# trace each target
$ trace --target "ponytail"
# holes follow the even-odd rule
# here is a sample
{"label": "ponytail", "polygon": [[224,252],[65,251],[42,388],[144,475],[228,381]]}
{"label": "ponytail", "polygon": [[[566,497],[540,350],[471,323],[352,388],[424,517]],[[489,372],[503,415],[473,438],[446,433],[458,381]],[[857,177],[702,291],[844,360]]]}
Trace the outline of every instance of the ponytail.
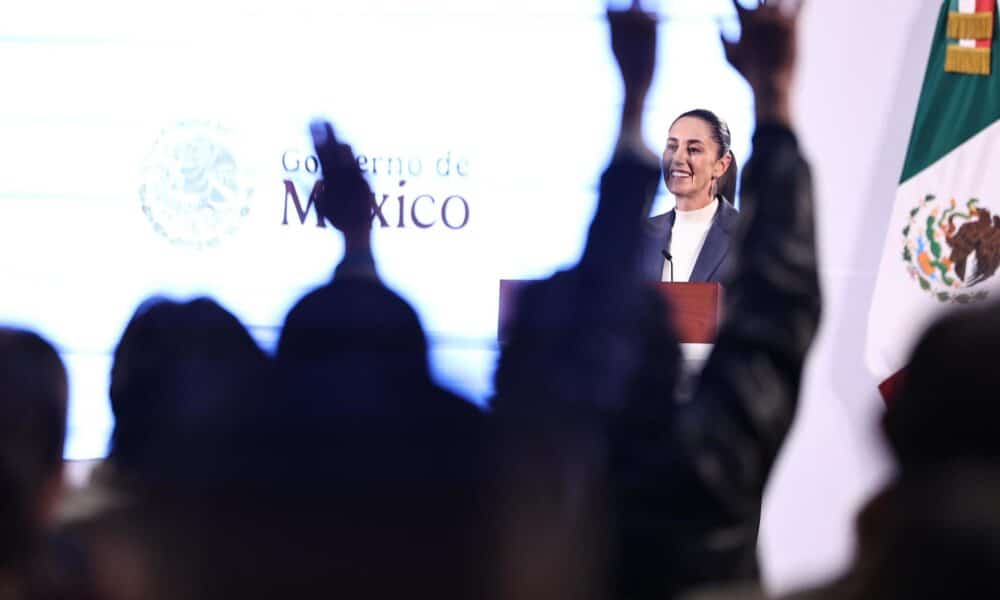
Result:
{"label": "ponytail", "polygon": [[731,158],[730,166],[716,182],[716,196],[720,196],[732,205],[735,205],[738,177],[738,165],[734,153],[730,149],[728,153]]}

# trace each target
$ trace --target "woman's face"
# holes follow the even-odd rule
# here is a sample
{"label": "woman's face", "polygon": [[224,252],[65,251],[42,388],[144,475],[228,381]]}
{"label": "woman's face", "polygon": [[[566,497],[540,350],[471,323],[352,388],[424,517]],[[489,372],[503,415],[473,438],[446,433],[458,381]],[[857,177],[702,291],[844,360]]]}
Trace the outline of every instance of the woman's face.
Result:
{"label": "woman's face", "polygon": [[728,165],[728,156],[719,159],[720,149],[718,143],[713,140],[710,125],[697,117],[683,117],[675,122],[670,129],[662,160],[663,173],[667,189],[678,198],[711,199],[713,194],[713,182],[723,175]]}

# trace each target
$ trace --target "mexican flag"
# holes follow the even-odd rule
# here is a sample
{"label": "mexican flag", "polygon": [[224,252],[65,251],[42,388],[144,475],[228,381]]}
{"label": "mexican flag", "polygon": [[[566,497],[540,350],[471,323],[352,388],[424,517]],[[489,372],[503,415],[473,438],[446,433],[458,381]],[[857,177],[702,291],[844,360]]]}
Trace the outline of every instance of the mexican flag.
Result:
{"label": "mexican flag", "polygon": [[889,380],[905,366],[908,355],[920,334],[933,318],[954,307],[1000,298],[1000,148],[1000,66],[993,42],[997,28],[996,0],[946,0],[940,12],[913,127],[883,251],[869,319],[866,354],[867,367],[880,381]]}

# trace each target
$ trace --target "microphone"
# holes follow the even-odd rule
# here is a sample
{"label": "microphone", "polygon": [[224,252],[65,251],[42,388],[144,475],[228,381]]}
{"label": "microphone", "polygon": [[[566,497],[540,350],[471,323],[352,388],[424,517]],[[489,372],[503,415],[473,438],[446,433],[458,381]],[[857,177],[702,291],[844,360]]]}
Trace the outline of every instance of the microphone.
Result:
{"label": "microphone", "polygon": [[666,260],[670,267],[670,283],[674,283],[674,266],[672,256],[666,249],[662,249],[661,252],[663,256]]}

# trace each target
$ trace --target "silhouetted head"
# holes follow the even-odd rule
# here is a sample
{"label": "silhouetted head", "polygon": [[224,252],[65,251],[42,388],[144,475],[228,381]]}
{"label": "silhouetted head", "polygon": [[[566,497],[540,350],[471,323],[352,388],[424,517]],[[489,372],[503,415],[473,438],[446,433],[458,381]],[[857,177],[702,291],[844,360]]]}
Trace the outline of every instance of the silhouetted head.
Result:
{"label": "silhouetted head", "polygon": [[298,403],[303,410],[314,415],[361,414],[378,414],[412,410],[405,399],[421,392],[431,384],[428,366],[426,340],[417,315],[403,299],[376,281],[346,279],[335,281],[308,294],[299,301],[287,315],[277,349],[277,362],[282,384],[290,402]]}
{"label": "silhouetted head", "polygon": [[994,391],[997,358],[1000,354],[1000,305],[992,304],[952,313],[938,320],[923,335],[912,354],[899,395],[889,406],[882,424],[903,471],[917,470],[960,458],[1000,458],[1000,438],[997,434],[997,425],[1000,421],[1000,407]]}
{"label": "silhouetted head", "polygon": [[234,435],[254,419],[267,388],[268,360],[239,320],[211,299],[202,298],[183,303],[156,298],[143,304],[129,322],[114,354],[110,390],[111,405],[116,421],[112,440],[111,455],[117,467],[141,478],[197,477],[206,469],[227,470],[226,455],[240,455]]}
{"label": "silhouetted head", "polygon": [[1000,516],[997,510],[1000,499],[1000,481],[996,462],[959,461],[942,467],[904,476],[866,508],[863,525],[867,526],[850,586],[856,593],[845,598],[878,598],[882,600],[936,600],[941,598],[994,597],[1000,592],[1000,580],[996,576],[1000,563]]}
{"label": "silhouetted head", "polygon": [[649,459],[650,439],[661,439],[674,418],[674,387],[679,365],[679,348],[668,324],[666,310],[655,291],[645,284],[623,282],[607,292],[608,277],[593,277],[579,267],[525,287],[518,296],[508,343],[504,346],[495,377],[496,396],[492,402],[497,427],[499,519],[498,535],[506,552],[500,555],[506,569],[547,590],[570,589],[585,595],[605,585],[606,560],[615,554],[618,538],[607,535],[615,531],[610,509],[617,509]]}
{"label": "silhouetted head", "polygon": [[672,397],[680,363],[680,355],[675,336],[668,326],[667,310],[653,289],[640,285],[619,291],[618,306],[606,306],[588,301],[600,282],[590,279],[575,269],[529,286],[521,293],[510,333],[510,340],[504,348],[496,373],[496,396],[492,406],[500,413],[533,415],[564,419],[568,415],[587,418],[593,410],[605,417],[632,419],[639,415],[667,414],[670,404],[663,399]]}
{"label": "silhouetted head", "polygon": [[34,333],[16,329],[0,328],[0,569],[9,568],[22,560],[30,545],[51,512],[61,483],[62,459],[66,429],[67,397],[67,375],[58,354],[50,344]]}
{"label": "silhouetted head", "polygon": [[375,280],[338,279],[307,294],[288,312],[277,349],[276,364],[281,390],[281,413],[275,420],[282,429],[276,436],[284,454],[283,471],[294,477],[296,468],[307,480],[333,482],[353,480],[355,492],[376,494],[372,485],[387,486],[397,494],[403,486],[432,487],[430,478],[441,476],[445,481],[467,476],[475,459],[483,419],[477,408],[460,398],[437,387],[429,374],[426,340],[417,315],[404,300]]}
{"label": "silhouetted head", "polygon": [[714,113],[705,109],[697,109],[681,114],[671,126],[662,159],[663,174],[667,188],[677,199],[678,207],[687,210],[701,208],[711,202],[714,197],[721,196],[733,204],[735,199],[738,170],[731,148],[731,136],[728,124]]}

